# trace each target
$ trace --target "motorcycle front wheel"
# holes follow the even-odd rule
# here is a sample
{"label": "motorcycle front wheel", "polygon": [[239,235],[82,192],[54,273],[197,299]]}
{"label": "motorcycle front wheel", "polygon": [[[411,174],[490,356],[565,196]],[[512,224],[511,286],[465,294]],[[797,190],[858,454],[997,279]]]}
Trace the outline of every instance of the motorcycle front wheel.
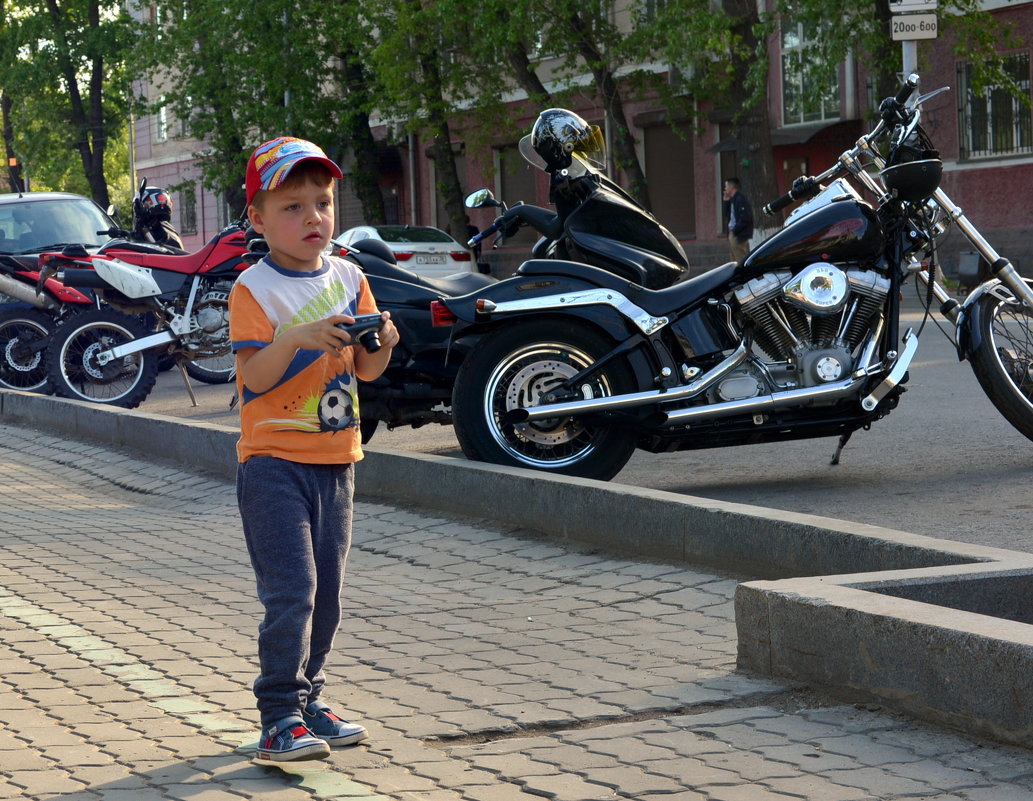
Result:
{"label": "motorcycle front wheel", "polygon": [[1001,414],[1018,430],[1029,439],[1033,439],[1033,311],[1014,299],[1006,286],[1002,285],[995,292],[1006,295],[1006,300],[989,292],[977,301],[979,308],[975,321],[979,344],[970,357],[974,374],[988,397]]}
{"label": "motorcycle front wheel", "polygon": [[45,360],[45,348],[39,347],[41,339],[49,339],[54,323],[54,317],[38,310],[18,308],[0,313],[0,386],[11,389],[46,393],[50,391]]}
{"label": "motorcycle front wheel", "polygon": [[[559,417],[513,424],[505,419],[508,411],[540,405],[541,398],[606,354],[612,346],[603,336],[584,326],[567,322],[537,321],[512,326],[481,340],[459,369],[453,393],[453,418],[456,435],[464,454],[471,459],[579,477],[607,480],[618,474],[636,449],[633,434],[620,427],[600,424],[576,417]],[[574,388],[573,395],[580,401],[634,391],[633,377],[626,363],[616,360]]]}
{"label": "motorcycle front wheel", "polygon": [[138,407],[154,387],[158,372],[158,355],[153,349],[114,359],[102,366],[97,355],[109,349],[146,336],[152,332],[138,319],[109,308],[102,308],[80,313],[56,330],[47,352],[48,374],[56,394],[63,397],[130,408]]}

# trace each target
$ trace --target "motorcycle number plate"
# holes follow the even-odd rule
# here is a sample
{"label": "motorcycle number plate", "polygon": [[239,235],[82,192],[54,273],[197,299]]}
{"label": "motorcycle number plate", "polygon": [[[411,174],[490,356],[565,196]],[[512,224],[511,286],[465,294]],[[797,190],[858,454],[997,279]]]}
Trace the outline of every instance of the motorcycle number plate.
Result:
{"label": "motorcycle number plate", "polygon": [[416,264],[444,264],[446,260],[444,255],[438,254],[425,254],[416,256]]}

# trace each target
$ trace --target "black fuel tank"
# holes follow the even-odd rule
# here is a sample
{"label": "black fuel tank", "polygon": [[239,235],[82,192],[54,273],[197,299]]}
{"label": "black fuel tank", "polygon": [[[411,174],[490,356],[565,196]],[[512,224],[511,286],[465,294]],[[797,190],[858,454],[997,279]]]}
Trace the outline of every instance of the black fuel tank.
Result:
{"label": "black fuel tank", "polygon": [[876,213],[868,204],[851,199],[844,199],[822,206],[790,223],[751,252],[744,263],[741,271],[747,280],[775,269],[791,269],[819,261],[836,262],[860,262],[873,261],[880,256],[884,242],[883,233]]}

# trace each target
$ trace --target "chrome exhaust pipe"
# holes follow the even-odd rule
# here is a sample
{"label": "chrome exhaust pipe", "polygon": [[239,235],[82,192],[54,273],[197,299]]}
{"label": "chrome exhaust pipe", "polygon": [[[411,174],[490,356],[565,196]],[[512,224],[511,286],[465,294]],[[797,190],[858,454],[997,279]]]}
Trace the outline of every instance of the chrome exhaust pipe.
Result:
{"label": "chrome exhaust pipe", "polygon": [[862,377],[818,386],[778,392],[767,395],[665,412],[667,419],[662,425],[667,426],[736,415],[760,413],[782,407],[798,405],[810,401],[834,401],[855,394],[866,377]]}
{"label": "chrome exhaust pipe", "polygon": [[46,295],[38,296],[34,287],[12,278],[6,274],[0,273],[0,292],[22,302],[28,303],[38,309],[54,309],[58,305],[53,299]]}
{"label": "chrome exhaust pipe", "polygon": [[506,415],[506,421],[515,424],[533,420],[544,419],[655,404],[688,400],[703,392],[742,363],[749,353],[749,343],[744,339],[732,354],[711,370],[689,385],[672,389],[653,390],[580,401],[542,405],[511,410]]}

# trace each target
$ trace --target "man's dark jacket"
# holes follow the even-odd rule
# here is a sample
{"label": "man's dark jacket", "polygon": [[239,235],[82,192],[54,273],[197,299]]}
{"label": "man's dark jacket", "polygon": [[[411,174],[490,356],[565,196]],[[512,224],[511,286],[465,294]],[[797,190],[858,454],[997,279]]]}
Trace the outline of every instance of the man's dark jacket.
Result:
{"label": "man's dark jacket", "polygon": [[741,190],[736,192],[730,200],[724,202],[724,212],[725,218],[730,220],[732,208],[734,205],[736,223],[732,231],[740,242],[748,240],[753,236],[754,226],[752,210],[748,201]]}

